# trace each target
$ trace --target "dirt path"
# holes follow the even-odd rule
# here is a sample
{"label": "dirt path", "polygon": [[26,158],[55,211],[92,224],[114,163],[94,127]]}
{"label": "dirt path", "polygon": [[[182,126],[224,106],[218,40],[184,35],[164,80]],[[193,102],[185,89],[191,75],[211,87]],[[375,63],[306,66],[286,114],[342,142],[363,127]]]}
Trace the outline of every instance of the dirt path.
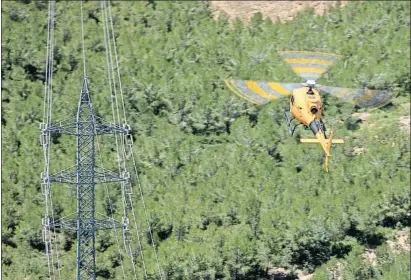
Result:
{"label": "dirt path", "polygon": [[401,116],[399,119],[400,124],[401,128],[409,133],[410,133],[410,116]]}
{"label": "dirt path", "polygon": [[[246,22],[249,22],[251,18],[255,13],[260,12],[262,13],[264,18],[269,17],[271,18],[273,22],[282,22],[290,20],[300,11],[309,8],[313,8],[318,15],[322,15],[330,6],[335,6],[338,1],[211,1],[211,4],[214,11],[214,16],[218,16],[221,11],[226,12],[231,20],[232,20],[238,17]],[[348,1],[341,1],[341,7],[345,6]]]}

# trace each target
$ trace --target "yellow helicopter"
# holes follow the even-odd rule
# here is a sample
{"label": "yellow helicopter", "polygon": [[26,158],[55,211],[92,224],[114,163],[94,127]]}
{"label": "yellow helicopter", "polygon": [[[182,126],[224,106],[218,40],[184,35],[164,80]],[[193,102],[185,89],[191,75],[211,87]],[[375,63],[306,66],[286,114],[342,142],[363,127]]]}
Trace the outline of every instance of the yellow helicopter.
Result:
{"label": "yellow helicopter", "polygon": [[[345,140],[339,139],[333,139],[333,131],[327,136],[325,132],[326,130],[322,118],[323,105],[319,91],[323,91],[340,98],[344,101],[353,103],[357,108],[380,107],[388,103],[391,98],[386,90],[354,89],[335,87],[317,85],[315,81],[342,57],[340,56],[328,53],[300,51],[282,51],[278,53],[299,77],[306,79],[307,82],[302,84],[296,83],[282,83],[261,81],[241,80],[224,80],[229,89],[242,98],[256,105],[263,105],[267,103],[286,96],[290,96],[290,104],[289,110],[285,111],[286,124],[292,136],[297,126],[301,124],[307,129],[312,131],[317,139],[299,139],[303,143],[319,143],[325,153],[325,169],[328,173],[328,161],[332,144],[343,144]],[[292,127],[292,122],[295,118],[297,124]]]}

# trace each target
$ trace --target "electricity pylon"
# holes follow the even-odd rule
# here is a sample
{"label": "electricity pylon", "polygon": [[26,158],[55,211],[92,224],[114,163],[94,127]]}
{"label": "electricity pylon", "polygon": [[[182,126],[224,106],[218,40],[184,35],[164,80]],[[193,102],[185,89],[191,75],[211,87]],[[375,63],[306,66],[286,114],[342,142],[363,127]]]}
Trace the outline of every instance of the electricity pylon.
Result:
{"label": "electricity pylon", "polygon": [[124,229],[128,227],[128,220],[124,218],[122,223],[118,222],[113,219],[100,219],[96,217],[95,208],[95,184],[109,182],[120,182],[125,185],[129,178],[127,171],[120,175],[95,165],[95,135],[122,133],[130,135],[130,128],[126,125],[122,126],[106,122],[95,115],[91,100],[88,78],[83,76],[82,83],[82,87],[78,104],[76,116],[54,125],[50,124],[41,124],[42,136],[42,145],[49,145],[50,138],[50,134],[66,134],[75,136],[76,140],[76,164],[72,167],[66,170],[60,171],[53,175],[43,176],[43,184],[49,187],[51,182],[56,182],[70,184],[76,188],[77,211],[63,219],[53,222],[46,216],[43,223],[46,232],[57,229],[75,231],[77,232],[77,267],[76,280],[96,279],[95,244],[95,236],[96,230],[103,229],[120,228]]}

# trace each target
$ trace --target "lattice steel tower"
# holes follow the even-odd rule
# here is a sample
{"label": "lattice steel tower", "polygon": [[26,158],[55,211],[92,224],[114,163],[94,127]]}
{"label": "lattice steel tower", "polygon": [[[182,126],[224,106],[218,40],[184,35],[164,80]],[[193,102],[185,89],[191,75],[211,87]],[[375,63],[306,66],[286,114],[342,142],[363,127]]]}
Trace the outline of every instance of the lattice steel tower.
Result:
{"label": "lattice steel tower", "polygon": [[[53,182],[57,182],[71,184],[76,187],[77,211],[69,216],[76,216],[76,218],[68,218],[53,222],[46,217],[45,227],[48,231],[57,229],[77,231],[77,280],[92,279],[96,279],[95,246],[95,234],[96,230],[101,229],[119,228],[128,227],[127,223],[120,223],[111,219],[97,219],[95,213],[95,184],[107,182],[121,182],[124,184],[128,179],[127,173],[120,175],[95,165],[95,135],[104,134],[122,133],[129,134],[130,130],[127,125],[121,126],[106,122],[95,115],[90,96],[88,77],[83,76],[82,85],[76,116],[72,118],[55,125],[42,125],[42,135],[59,134],[66,134],[75,136],[76,140],[76,165],[66,170],[62,171],[42,179],[48,185]],[[42,137],[46,139],[50,137]]]}

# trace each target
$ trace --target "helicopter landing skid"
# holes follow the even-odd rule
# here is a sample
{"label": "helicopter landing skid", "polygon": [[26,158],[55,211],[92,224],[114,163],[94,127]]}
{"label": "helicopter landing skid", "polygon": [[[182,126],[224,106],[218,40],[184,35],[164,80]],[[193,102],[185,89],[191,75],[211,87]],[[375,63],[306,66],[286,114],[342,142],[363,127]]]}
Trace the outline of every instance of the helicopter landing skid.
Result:
{"label": "helicopter landing skid", "polygon": [[286,122],[288,129],[291,135],[293,135],[294,132],[297,126],[301,124],[302,123],[299,123],[295,125],[291,128],[292,119],[293,121],[294,119],[295,118],[290,118],[290,112],[286,111],[283,113],[285,114]]}

